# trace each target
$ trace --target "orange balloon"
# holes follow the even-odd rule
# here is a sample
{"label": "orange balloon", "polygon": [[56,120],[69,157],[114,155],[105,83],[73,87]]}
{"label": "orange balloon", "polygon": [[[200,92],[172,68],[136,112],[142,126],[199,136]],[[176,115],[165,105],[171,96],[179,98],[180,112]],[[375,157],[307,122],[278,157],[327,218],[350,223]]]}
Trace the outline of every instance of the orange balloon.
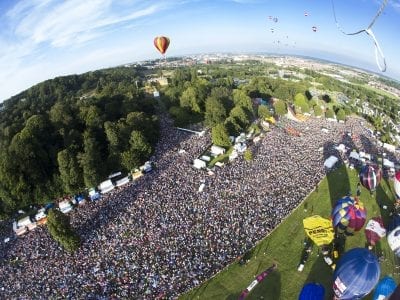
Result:
{"label": "orange balloon", "polygon": [[154,45],[161,54],[165,54],[166,50],[167,50],[170,43],[170,39],[168,37],[160,36],[161,37],[156,37],[154,40]]}

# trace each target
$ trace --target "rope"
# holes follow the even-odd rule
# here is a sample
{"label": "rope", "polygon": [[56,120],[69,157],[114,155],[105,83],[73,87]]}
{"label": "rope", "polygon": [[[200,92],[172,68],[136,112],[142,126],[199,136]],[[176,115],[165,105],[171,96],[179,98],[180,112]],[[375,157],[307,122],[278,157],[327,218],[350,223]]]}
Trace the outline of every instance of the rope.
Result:
{"label": "rope", "polygon": [[[376,63],[378,66],[381,72],[385,72],[386,70],[386,62],[384,54],[381,48],[379,43],[376,38],[371,28],[382,13],[388,2],[388,0],[383,0],[381,5],[377,13],[374,17],[369,25],[366,29],[362,29],[358,31],[350,33],[345,32],[341,27],[338,21],[337,20],[334,2],[334,0],[331,0],[332,7],[334,19],[337,27],[339,31],[346,35],[356,35],[364,32],[372,38],[374,43],[375,51],[375,57]],[[380,62],[381,61],[383,62],[382,66]]]}

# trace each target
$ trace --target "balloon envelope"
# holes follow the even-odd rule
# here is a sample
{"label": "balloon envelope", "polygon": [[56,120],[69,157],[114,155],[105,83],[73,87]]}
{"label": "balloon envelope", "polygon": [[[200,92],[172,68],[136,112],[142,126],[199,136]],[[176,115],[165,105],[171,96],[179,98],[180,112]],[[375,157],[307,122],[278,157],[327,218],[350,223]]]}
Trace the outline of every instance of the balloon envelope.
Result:
{"label": "balloon envelope", "polygon": [[366,188],[371,191],[374,191],[379,184],[381,180],[382,176],[382,172],[380,168],[376,166],[370,165],[366,165],[364,166],[363,166],[359,174],[359,178],[362,185]]}
{"label": "balloon envelope", "polygon": [[394,252],[397,256],[400,256],[400,226],[398,226],[389,233],[387,237],[388,243],[390,247]]}
{"label": "balloon envelope", "polygon": [[333,277],[333,291],[337,298],[345,300],[348,299],[358,299],[363,297],[370,293],[378,282],[380,275],[380,266],[377,257],[370,251],[364,248],[354,248],[345,253],[339,260],[336,267]]}
{"label": "balloon envelope", "polygon": [[161,37],[156,37],[154,40],[154,45],[161,54],[165,54],[165,53],[168,48],[170,43],[170,39],[168,37],[160,36]]}
{"label": "balloon envelope", "polygon": [[386,230],[384,227],[383,221],[381,217],[375,217],[371,219],[370,219],[367,224],[365,230],[366,239],[370,245],[375,245],[377,241],[378,241],[383,237],[386,235]]}
{"label": "balloon envelope", "polygon": [[396,283],[393,278],[389,276],[385,276],[384,278],[380,280],[377,286],[373,295],[373,300],[379,300],[384,299],[393,293],[396,288]]}
{"label": "balloon envelope", "polygon": [[318,246],[327,245],[331,243],[334,237],[334,230],[332,226],[332,222],[329,220],[321,217],[317,215],[311,217],[305,218],[303,221],[304,229],[308,237]]}
{"label": "balloon envelope", "polygon": [[323,286],[321,284],[317,283],[309,283],[305,285],[304,285],[299,296],[299,300],[323,300],[324,298],[325,290]]}
{"label": "balloon envelope", "polygon": [[356,201],[351,197],[347,196],[338,200],[335,205],[333,209],[331,214],[333,225],[338,231],[344,233],[348,235],[352,235],[356,231],[358,231],[364,226],[366,218],[366,209],[361,201]]}

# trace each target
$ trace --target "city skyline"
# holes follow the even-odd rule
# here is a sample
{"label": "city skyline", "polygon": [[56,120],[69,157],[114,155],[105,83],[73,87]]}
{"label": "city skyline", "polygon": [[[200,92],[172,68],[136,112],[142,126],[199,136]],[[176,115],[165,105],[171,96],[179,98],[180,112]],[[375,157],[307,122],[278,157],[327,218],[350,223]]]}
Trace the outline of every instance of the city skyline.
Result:
{"label": "city skyline", "polygon": [[[381,73],[375,61],[373,40],[364,33],[356,36],[346,36],[337,29],[333,17],[331,2],[311,0],[295,1],[222,0],[218,1],[174,0],[131,1],[93,0],[87,3],[74,0],[63,2],[52,0],[36,0],[27,2],[4,1],[0,5],[1,26],[0,33],[0,78],[2,85],[0,92],[0,102],[44,80],[59,76],[73,74],[145,60],[156,59],[162,57],[153,46],[153,38],[161,34],[170,37],[171,43],[166,56],[180,56],[192,54],[224,52],[237,53],[270,53],[308,56],[357,67],[400,80],[400,59],[397,54],[400,43],[396,38],[396,30],[400,25],[400,4],[391,0],[372,28],[386,57],[387,73]],[[335,1],[337,18],[344,30],[353,31],[366,28],[380,7],[381,1],[350,0],[345,3]]]}

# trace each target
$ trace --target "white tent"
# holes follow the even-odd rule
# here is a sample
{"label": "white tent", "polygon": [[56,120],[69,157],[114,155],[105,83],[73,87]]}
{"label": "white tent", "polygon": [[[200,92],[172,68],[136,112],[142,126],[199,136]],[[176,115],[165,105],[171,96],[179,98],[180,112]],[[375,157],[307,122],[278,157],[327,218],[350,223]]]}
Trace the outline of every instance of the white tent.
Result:
{"label": "white tent", "polygon": [[349,156],[349,158],[354,158],[352,159],[360,160],[360,156],[356,151],[352,151]]}
{"label": "white tent", "polygon": [[59,204],[60,211],[64,213],[64,214],[67,213],[73,209],[71,203],[67,200],[63,200],[65,201],[61,201]]}
{"label": "white tent", "polygon": [[395,163],[385,158],[383,160],[383,165],[388,168],[394,168],[395,165],[393,164]]}
{"label": "white tent", "polygon": [[383,142],[383,147],[387,150],[391,152],[395,152],[396,148],[395,146],[390,144],[384,143]]}
{"label": "white tent", "polygon": [[205,184],[203,182],[199,187],[198,192],[203,192],[204,188],[205,188]]}
{"label": "white tent", "polygon": [[114,186],[111,180],[110,179],[105,181],[101,182],[98,188],[102,194],[109,192],[114,189]]}
{"label": "white tent", "polygon": [[346,151],[346,148],[344,144],[341,144],[335,147],[335,149],[339,151],[344,152]]}
{"label": "white tent", "polygon": [[219,146],[213,145],[211,147],[211,152],[213,156],[216,156],[221,155],[225,153],[225,149]]}
{"label": "white tent", "polygon": [[119,187],[128,183],[129,183],[129,177],[127,176],[125,177],[124,177],[116,181],[116,186]]}
{"label": "white tent", "polygon": [[195,159],[193,162],[193,166],[198,169],[206,168],[206,162],[200,159]]}
{"label": "white tent", "polygon": [[326,161],[325,159],[324,166],[329,169],[330,169],[337,163],[338,159],[336,156],[330,156]]}

